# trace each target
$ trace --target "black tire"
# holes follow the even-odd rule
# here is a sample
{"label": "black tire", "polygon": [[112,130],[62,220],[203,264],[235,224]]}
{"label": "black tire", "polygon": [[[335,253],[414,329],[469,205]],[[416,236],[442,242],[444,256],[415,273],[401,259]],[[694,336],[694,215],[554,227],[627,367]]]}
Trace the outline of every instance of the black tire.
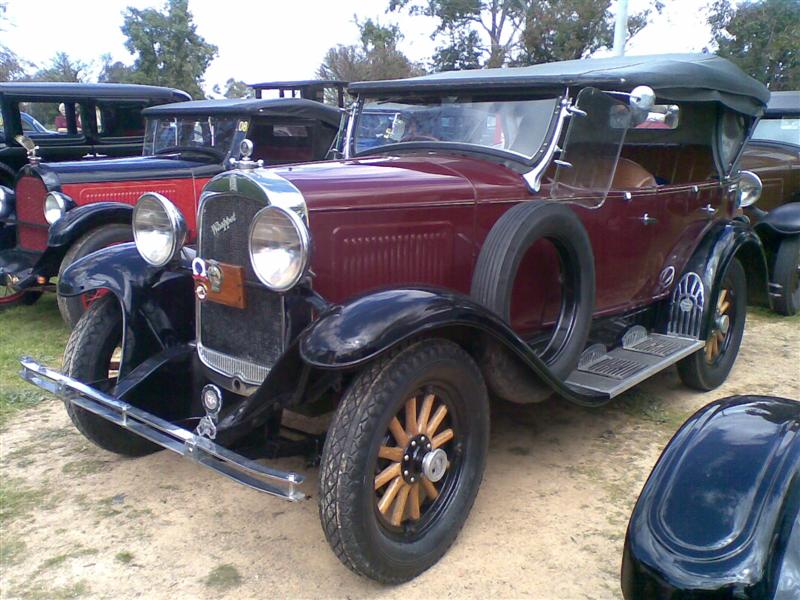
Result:
{"label": "black tire", "polygon": [[[702,391],[709,391],[715,389],[725,381],[736,359],[743,336],[747,305],[747,283],[744,269],[738,260],[733,259],[721,279],[721,289],[729,290],[733,297],[730,307],[732,310],[729,315],[730,323],[728,331],[721,343],[720,353],[712,360],[708,360],[707,347],[698,351],[678,362],[677,367],[680,378],[684,384],[691,388]],[[709,336],[709,340],[715,333],[715,328]],[[714,306],[715,313],[718,307]]]}
{"label": "black tire", "polygon": [[[122,315],[115,297],[109,296],[96,301],[85,313],[71,333],[65,351],[63,363],[63,373],[82,382],[94,382],[107,378],[109,365],[114,350],[120,343],[122,332]],[[137,457],[152,453],[160,449],[157,445],[67,401],[66,406],[67,412],[77,429],[88,439],[101,448],[124,456]]]}
{"label": "black tire", "polygon": [[[126,224],[109,224],[97,228],[84,235],[73,244],[64,256],[59,269],[59,277],[61,277],[68,266],[80,259],[98,250],[115,244],[132,241],[133,237],[131,226]],[[70,328],[74,328],[89,304],[83,296],[64,297],[58,294],[57,301],[59,310],[64,321]]]}
{"label": "black tire", "polygon": [[782,288],[779,296],[774,296],[773,305],[774,310],[780,314],[787,316],[795,315],[800,307],[800,236],[792,236],[781,240],[776,253],[773,271],[773,282],[779,284]]}
{"label": "black tire", "polygon": [[[365,368],[352,382],[341,401],[327,435],[320,472],[320,517],[327,540],[337,557],[354,572],[383,583],[398,583],[412,579],[436,563],[452,544],[463,525],[474,502],[484,471],[489,435],[489,406],[485,385],[477,365],[461,347],[449,341],[438,339],[426,339],[380,360]],[[421,389],[442,390],[453,420],[451,426],[457,433],[449,443],[453,443],[448,470],[441,482],[441,493],[434,501],[424,495],[417,521],[396,531],[387,525],[378,508],[377,488],[373,487],[375,473],[380,470],[378,450],[385,443],[387,428],[407,400]]]}
{"label": "black tire", "polygon": [[28,292],[16,293],[12,291],[4,285],[0,285],[0,312],[20,306],[30,306],[40,299],[42,292]]}
{"label": "black tire", "polygon": [[[512,293],[520,264],[526,253],[537,240],[546,239],[552,243],[559,256],[563,279],[561,312],[557,327],[549,344],[540,357],[555,375],[563,380],[572,372],[585,345],[591,325],[595,294],[595,275],[593,251],[588,235],[579,218],[569,207],[556,203],[531,201],[519,204],[507,211],[496,223],[488,235],[479,255],[472,281],[470,296],[509,322]],[[525,403],[543,399],[542,384],[511,356],[486,356],[486,372],[493,374],[488,381],[493,392],[506,400]]]}

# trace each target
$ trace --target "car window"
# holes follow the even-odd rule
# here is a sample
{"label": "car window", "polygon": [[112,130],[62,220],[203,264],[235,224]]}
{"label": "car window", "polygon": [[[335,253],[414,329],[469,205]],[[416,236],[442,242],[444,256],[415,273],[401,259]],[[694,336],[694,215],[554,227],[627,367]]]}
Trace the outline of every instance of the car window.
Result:
{"label": "car window", "polygon": [[800,116],[789,116],[785,117],[771,118],[768,117],[761,120],[758,124],[752,136],[753,139],[781,142],[800,145]]}
{"label": "car window", "polygon": [[103,137],[132,137],[143,136],[145,132],[144,120],[141,114],[142,109],[147,105],[143,102],[115,103],[98,102],[95,109],[97,121],[98,134]]}
{"label": "car window", "polygon": [[66,136],[79,134],[82,126],[79,104],[72,103],[44,102],[27,101],[19,103],[20,115],[24,133],[35,137],[43,135],[62,135]]}
{"label": "car window", "polygon": [[190,149],[194,147],[199,147],[217,150],[221,156],[227,155],[231,148],[233,140],[240,123],[239,119],[234,117],[200,117],[196,116],[176,117],[165,117],[147,119],[143,155],[152,155]]}
{"label": "car window", "polygon": [[556,107],[557,98],[526,100],[477,100],[450,97],[416,101],[411,99],[367,99],[357,118],[354,143],[356,153],[407,142],[447,142],[505,151],[529,160],[538,153],[543,144]]}
{"label": "car window", "polygon": [[267,163],[281,163],[307,161],[313,160],[314,156],[313,135],[313,127],[309,125],[303,125],[272,120],[255,119],[249,129],[247,136],[253,143],[254,147],[253,158],[263,160]]}

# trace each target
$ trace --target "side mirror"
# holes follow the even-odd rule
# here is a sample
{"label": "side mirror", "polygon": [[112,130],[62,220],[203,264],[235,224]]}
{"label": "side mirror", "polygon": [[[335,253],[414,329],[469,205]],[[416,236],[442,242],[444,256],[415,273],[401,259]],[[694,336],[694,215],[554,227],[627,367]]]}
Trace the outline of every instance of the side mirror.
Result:
{"label": "side mirror", "polygon": [[654,90],[648,86],[638,86],[630,92],[629,101],[631,107],[639,111],[648,112],[654,107],[656,98]]}
{"label": "side mirror", "polygon": [[754,173],[750,171],[741,171],[737,194],[737,202],[740,209],[754,205],[760,197],[763,189],[763,184],[759,177]]}

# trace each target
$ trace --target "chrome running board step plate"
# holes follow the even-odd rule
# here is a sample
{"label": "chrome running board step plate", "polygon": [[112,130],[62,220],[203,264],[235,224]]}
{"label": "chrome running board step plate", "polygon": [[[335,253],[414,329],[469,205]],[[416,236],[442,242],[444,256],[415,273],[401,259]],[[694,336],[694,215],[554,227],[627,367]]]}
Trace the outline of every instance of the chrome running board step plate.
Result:
{"label": "chrome running board step plate", "polygon": [[623,345],[607,353],[603,345],[592,346],[583,353],[578,366],[570,375],[566,381],[567,385],[580,392],[600,392],[613,397],[618,395],[658,372],[668,367],[703,347],[705,342],[696,339],[673,335],[653,334],[637,331],[638,335],[630,336],[626,334]]}
{"label": "chrome running board step plate", "polygon": [[163,447],[179,454],[253,489],[293,501],[303,500],[306,495],[296,489],[305,479],[302,475],[292,472],[285,472],[269,468],[163,419],[42,365],[27,356],[20,360],[22,368],[20,375],[23,379],[69,402],[139,435]]}

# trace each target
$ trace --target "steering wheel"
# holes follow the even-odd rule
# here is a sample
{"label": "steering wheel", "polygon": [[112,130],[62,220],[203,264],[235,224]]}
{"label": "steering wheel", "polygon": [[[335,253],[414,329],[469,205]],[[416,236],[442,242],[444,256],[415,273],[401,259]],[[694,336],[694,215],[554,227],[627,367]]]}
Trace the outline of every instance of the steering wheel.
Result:
{"label": "steering wheel", "polygon": [[420,135],[415,135],[402,139],[401,142],[407,142],[428,141],[439,141],[438,139],[432,136]]}

